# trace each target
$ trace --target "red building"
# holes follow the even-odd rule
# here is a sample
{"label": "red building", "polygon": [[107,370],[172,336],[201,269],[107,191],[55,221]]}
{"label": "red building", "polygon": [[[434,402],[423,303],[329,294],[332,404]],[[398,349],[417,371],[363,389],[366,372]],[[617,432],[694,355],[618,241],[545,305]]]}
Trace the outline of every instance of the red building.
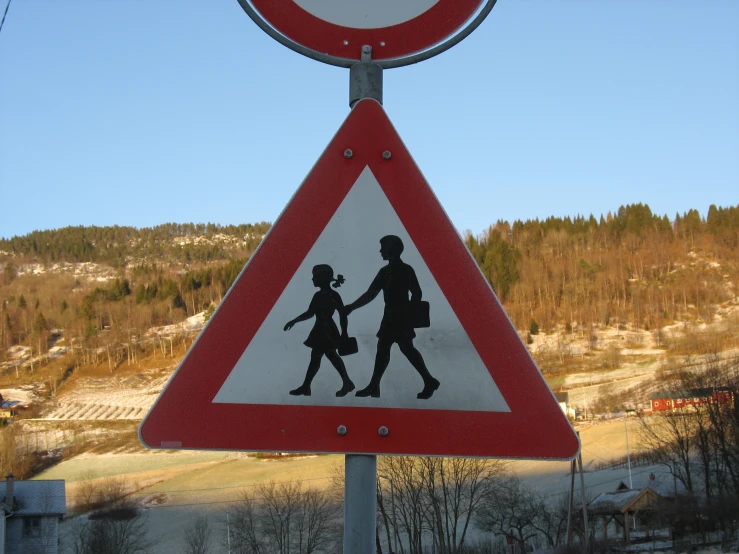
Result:
{"label": "red building", "polygon": [[650,398],[652,411],[664,411],[682,408],[686,406],[731,402],[735,402],[735,395],[734,391],[726,387],[718,388],[706,388],[681,391],[669,391],[653,393]]}

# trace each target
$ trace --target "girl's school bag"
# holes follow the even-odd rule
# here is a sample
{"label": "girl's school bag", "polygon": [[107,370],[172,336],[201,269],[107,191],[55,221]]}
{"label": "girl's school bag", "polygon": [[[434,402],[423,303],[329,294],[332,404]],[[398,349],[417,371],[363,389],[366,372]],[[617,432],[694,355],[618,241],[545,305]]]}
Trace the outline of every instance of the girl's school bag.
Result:
{"label": "girl's school bag", "polygon": [[338,350],[338,354],[341,356],[347,356],[358,352],[358,345],[356,337],[342,336],[340,339]]}

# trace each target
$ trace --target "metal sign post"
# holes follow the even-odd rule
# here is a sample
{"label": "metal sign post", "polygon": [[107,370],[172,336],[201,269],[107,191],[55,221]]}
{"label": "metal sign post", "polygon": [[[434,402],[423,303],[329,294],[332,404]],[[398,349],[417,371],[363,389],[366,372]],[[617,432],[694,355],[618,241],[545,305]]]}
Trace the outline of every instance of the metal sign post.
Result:
{"label": "metal sign post", "polygon": [[[375,549],[377,498],[377,457],[372,455],[345,454],[344,526],[343,553],[372,554]],[[377,64],[371,61],[372,47],[365,44],[362,48],[361,61],[351,66],[350,77],[349,106],[353,107],[358,101],[368,98],[376,100],[382,105],[383,97],[383,69]]]}
{"label": "metal sign post", "polygon": [[345,459],[345,485],[344,518],[343,553],[372,554],[375,548],[377,497],[376,480],[377,476],[376,467],[377,458],[373,455],[366,455],[346,454]]}
{"label": "metal sign post", "polygon": [[[345,454],[344,459],[344,552],[355,552],[359,554],[371,554],[375,549],[375,536],[377,532],[377,456],[358,454]],[[372,46],[363,45],[361,62],[353,64],[349,71],[349,107],[353,108],[356,103],[366,98],[370,98],[382,104],[382,67],[372,61]]]}

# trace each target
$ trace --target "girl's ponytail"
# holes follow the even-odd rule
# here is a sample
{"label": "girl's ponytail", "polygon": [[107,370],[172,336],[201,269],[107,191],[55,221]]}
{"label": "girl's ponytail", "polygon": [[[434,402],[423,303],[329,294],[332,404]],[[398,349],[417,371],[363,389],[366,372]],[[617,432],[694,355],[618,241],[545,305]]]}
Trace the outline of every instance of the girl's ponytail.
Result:
{"label": "girl's ponytail", "polygon": [[335,288],[339,288],[345,281],[345,278],[340,274],[333,280],[332,286]]}

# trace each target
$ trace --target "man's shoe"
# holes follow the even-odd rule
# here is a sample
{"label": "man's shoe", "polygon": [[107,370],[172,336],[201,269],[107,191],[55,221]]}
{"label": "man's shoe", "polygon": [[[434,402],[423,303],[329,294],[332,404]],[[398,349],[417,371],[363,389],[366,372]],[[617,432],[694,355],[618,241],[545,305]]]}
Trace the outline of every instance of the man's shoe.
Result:
{"label": "man's shoe", "polygon": [[369,397],[376,398],[380,397],[380,392],[379,387],[375,387],[369,384],[367,387],[357,392],[355,396],[360,397]]}
{"label": "man's shoe", "polygon": [[303,385],[291,391],[290,390],[289,394],[295,396],[311,396],[311,391],[310,386]]}

